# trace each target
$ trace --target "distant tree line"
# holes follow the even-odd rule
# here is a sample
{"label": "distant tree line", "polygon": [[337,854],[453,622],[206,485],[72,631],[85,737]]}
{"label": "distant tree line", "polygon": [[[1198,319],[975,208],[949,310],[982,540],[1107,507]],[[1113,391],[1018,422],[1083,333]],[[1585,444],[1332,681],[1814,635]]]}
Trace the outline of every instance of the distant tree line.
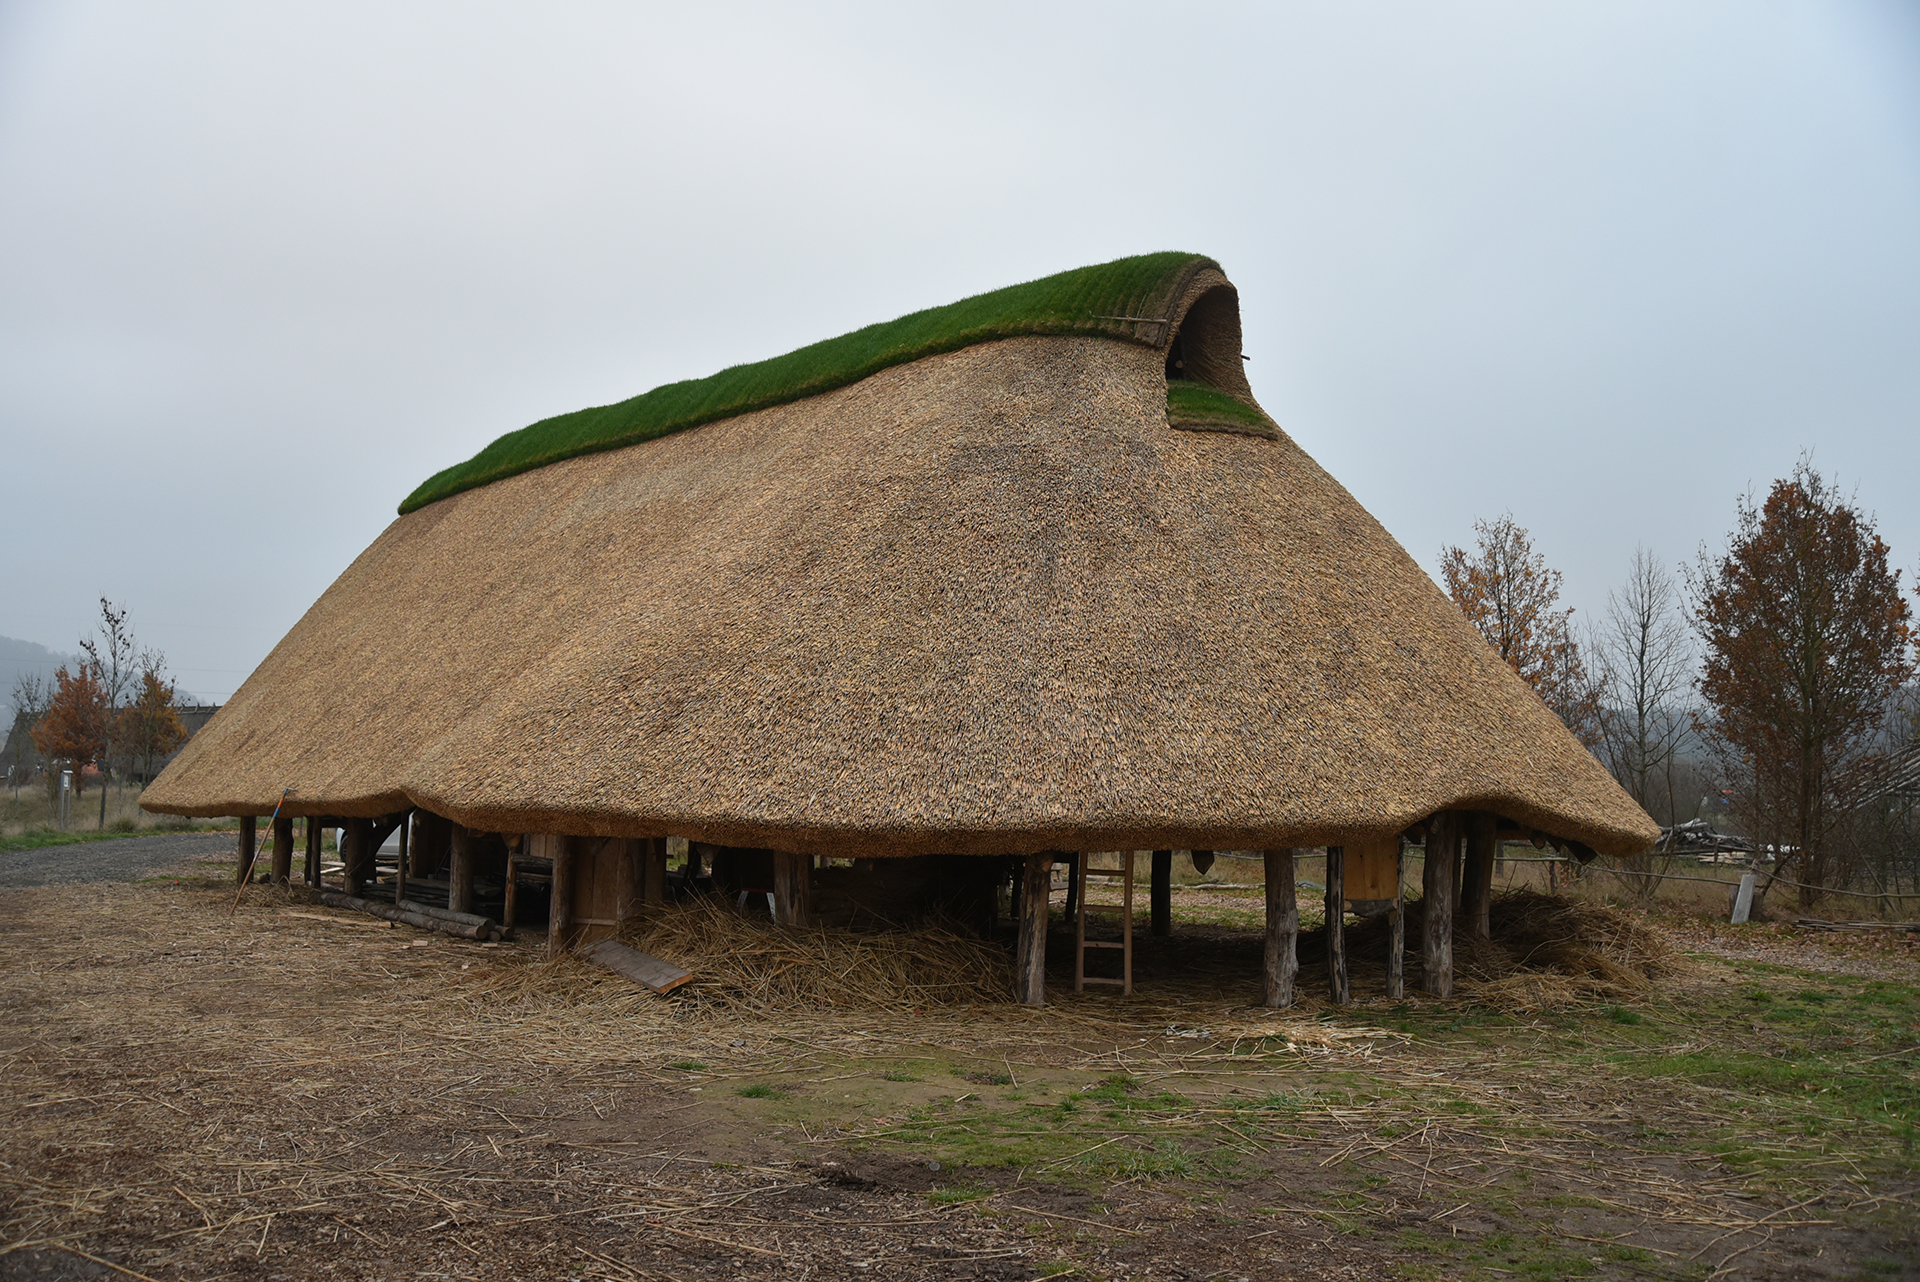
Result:
{"label": "distant tree line", "polygon": [[[1604,616],[1580,637],[1559,597],[1562,581],[1510,515],[1475,523],[1475,548],[1444,547],[1440,566],[1445,588],[1488,643],[1599,758],[1636,802],[1667,827],[1702,815],[1701,806],[1725,802],[1717,823],[1736,822],[1774,861],[1775,874],[1809,886],[1892,888],[1920,884],[1920,830],[1915,817],[1915,736],[1920,704],[1911,609],[1873,519],[1804,459],[1759,502],[1741,498],[1725,549],[1705,551],[1676,578],[1646,547],[1636,548],[1625,583],[1609,593]],[[1648,870],[1661,859],[1657,850],[1637,861]]]}

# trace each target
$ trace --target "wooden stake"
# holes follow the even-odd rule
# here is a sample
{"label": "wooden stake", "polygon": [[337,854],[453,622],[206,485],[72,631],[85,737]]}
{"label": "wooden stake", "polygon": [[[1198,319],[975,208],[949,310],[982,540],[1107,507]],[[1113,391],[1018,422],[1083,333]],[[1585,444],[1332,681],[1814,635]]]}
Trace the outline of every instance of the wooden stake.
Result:
{"label": "wooden stake", "polygon": [[1458,813],[1442,810],[1428,820],[1426,851],[1423,874],[1423,987],[1426,992],[1442,998],[1451,996],[1453,982],[1452,931],[1460,827]]}
{"label": "wooden stake", "polygon": [[1330,845],[1326,850],[1325,907],[1328,974],[1331,1000],[1336,1004],[1347,1004],[1350,1000],[1349,978],[1344,938],[1345,893],[1344,878],[1344,847]]}
{"label": "wooden stake", "polygon": [[1150,934],[1157,937],[1171,935],[1171,876],[1173,852],[1169,850],[1154,850],[1151,855],[1150,914]]}
{"label": "wooden stake", "polygon": [[1294,849],[1264,850],[1266,901],[1265,953],[1263,971],[1264,1004],[1270,1008],[1283,1008],[1293,1004],[1298,964],[1297,954],[1298,910],[1295,887]]}
{"label": "wooden stake", "polygon": [[1016,997],[1023,1004],[1042,1007],[1045,1003],[1045,970],[1047,934],[1054,852],[1042,852],[1025,858],[1016,960]]}
{"label": "wooden stake", "polygon": [[1398,1000],[1404,998],[1405,914],[1405,893],[1407,842],[1403,837],[1397,843],[1394,895],[1389,915],[1389,952],[1387,966],[1387,998]]}
{"label": "wooden stake", "polygon": [[811,857],[782,851],[774,851],[774,893],[775,921],[782,926],[807,927],[810,922]]}
{"label": "wooden stake", "polygon": [[473,911],[473,893],[476,835],[464,825],[453,823],[449,837],[448,865],[449,887],[448,907],[453,911],[466,913]]}

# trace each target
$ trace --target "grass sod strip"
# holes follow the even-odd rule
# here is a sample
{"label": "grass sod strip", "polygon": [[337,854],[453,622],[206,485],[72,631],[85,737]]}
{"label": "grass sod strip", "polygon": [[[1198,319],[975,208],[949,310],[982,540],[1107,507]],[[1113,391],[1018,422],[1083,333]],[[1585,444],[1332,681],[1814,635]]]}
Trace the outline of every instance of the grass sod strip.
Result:
{"label": "grass sod strip", "polygon": [[1177,428],[1241,432],[1271,437],[1278,436],[1275,424],[1259,410],[1226,393],[1200,383],[1176,380],[1168,383],[1168,422]]}
{"label": "grass sod strip", "polygon": [[435,474],[407,497],[398,510],[404,515],[443,498],[561,460],[623,447],[714,421],[807,398],[847,386],[888,368],[989,341],[1024,335],[1089,335],[1142,343],[1161,341],[1163,326],[1145,331],[1123,318],[1161,318],[1173,301],[1173,291],[1198,268],[1218,266],[1202,256],[1171,252],[1122,259],[1005,288],[868,327],[764,361],[732,367],[705,378],[664,385],[623,402],[566,413],[502,436],[469,460]]}

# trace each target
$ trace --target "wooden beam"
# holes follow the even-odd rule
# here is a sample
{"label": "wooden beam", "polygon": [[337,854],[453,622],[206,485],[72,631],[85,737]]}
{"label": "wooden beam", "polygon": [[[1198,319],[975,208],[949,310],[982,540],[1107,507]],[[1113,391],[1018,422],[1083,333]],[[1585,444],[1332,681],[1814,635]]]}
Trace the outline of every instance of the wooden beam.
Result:
{"label": "wooden beam", "polygon": [[310,816],[304,820],[305,832],[305,864],[303,878],[307,885],[317,888],[321,885],[321,869],[324,828],[318,817]]}
{"label": "wooden beam", "polygon": [[663,906],[667,899],[668,838],[656,838],[645,842],[645,862],[643,882],[643,902],[649,906]]}
{"label": "wooden beam", "polygon": [[810,924],[812,857],[783,851],[774,851],[774,916],[777,923],[784,926],[803,928]]}
{"label": "wooden beam", "polygon": [[372,864],[374,851],[372,844],[373,822],[364,818],[350,818],[345,820],[341,832],[344,839],[342,844],[343,880],[346,893],[357,898],[363,889],[367,873]]}
{"label": "wooden beam", "polygon": [[1023,871],[1018,940],[1016,951],[1016,997],[1021,1003],[1032,1006],[1045,1005],[1045,969],[1047,934],[1054,852],[1042,852],[1025,857]]}
{"label": "wooden beam", "polygon": [[535,834],[528,837],[534,855],[548,857],[552,863],[552,873],[548,944],[548,954],[551,959],[560,956],[570,944],[574,918],[573,907],[575,872],[572,844],[567,837],[551,834]]}
{"label": "wooden beam", "polygon": [[1298,908],[1295,890],[1294,849],[1285,848],[1264,850],[1266,902],[1265,953],[1263,971],[1263,1001],[1268,1008],[1283,1008],[1293,1004],[1298,964],[1297,954]]}
{"label": "wooden beam", "polygon": [[1460,915],[1464,929],[1477,938],[1490,940],[1490,908],[1495,861],[1496,815],[1486,811],[1469,812],[1466,821],[1466,841],[1464,867],[1461,879]]}
{"label": "wooden beam", "polygon": [[1328,976],[1331,1000],[1336,1004],[1347,1004],[1351,1001],[1347,960],[1344,938],[1344,919],[1346,906],[1344,864],[1344,846],[1327,846],[1326,850],[1325,909]]}
{"label": "wooden beam", "polygon": [[448,852],[449,910],[466,913],[473,911],[475,862],[477,835],[463,825],[451,823],[448,838]]}
{"label": "wooden beam", "polygon": [[274,884],[284,886],[290,884],[291,864],[293,849],[293,817],[284,815],[273,820],[272,827],[273,850],[272,854],[271,875]]}
{"label": "wooden beam", "polygon": [[256,839],[257,833],[257,816],[247,815],[238,817],[240,825],[237,846],[236,885],[245,885],[249,879],[257,853]]}
{"label": "wooden beam", "polygon": [[1389,948],[1387,966],[1387,998],[1397,1000],[1404,997],[1405,909],[1406,840],[1402,838],[1396,842],[1396,870],[1392,906],[1389,912]]}
{"label": "wooden beam", "polygon": [[1154,936],[1169,936],[1171,932],[1171,876],[1173,852],[1169,850],[1154,850],[1151,857],[1150,912],[1150,934]]}
{"label": "wooden beam", "polygon": [[1453,984],[1452,935],[1460,828],[1458,812],[1440,811],[1428,820],[1423,879],[1423,989],[1438,997],[1450,997]]}

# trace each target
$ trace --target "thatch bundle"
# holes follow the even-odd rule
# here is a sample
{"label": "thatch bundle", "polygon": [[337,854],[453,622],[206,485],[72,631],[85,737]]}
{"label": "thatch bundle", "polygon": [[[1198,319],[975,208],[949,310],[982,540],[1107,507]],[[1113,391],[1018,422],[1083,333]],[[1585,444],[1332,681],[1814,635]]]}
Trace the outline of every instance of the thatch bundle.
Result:
{"label": "thatch bundle", "polygon": [[[1440,809],[1481,809],[1608,854],[1639,851],[1658,831],[1384,529],[1258,409],[1241,368],[1237,294],[1210,261],[1175,255],[1109,265],[1001,311],[954,312],[955,330],[868,336],[782,374],[748,366],[674,395],[548,425],[444,476],[357,559],[142,798],[148,809],[191,815],[266,814],[290,787],[289,814],[375,817],[419,805],[480,831],[662,837],[839,857],[1160,848],[1259,849],[1385,839]],[[845,386],[776,404],[816,374],[830,382],[900,358]]]}

